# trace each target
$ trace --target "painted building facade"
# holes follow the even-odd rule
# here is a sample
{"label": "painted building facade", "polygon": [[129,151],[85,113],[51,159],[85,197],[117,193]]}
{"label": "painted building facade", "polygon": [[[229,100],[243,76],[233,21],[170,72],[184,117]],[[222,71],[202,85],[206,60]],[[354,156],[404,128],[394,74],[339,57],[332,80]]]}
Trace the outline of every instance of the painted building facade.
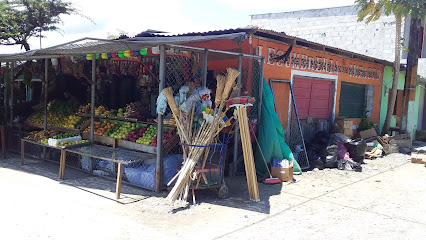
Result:
{"label": "painted building facade", "polygon": [[[304,135],[309,135],[321,130],[330,130],[332,124],[336,117],[343,117],[352,120],[355,129],[364,115],[370,117],[372,122],[379,124],[382,85],[384,74],[384,65],[391,67],[392,63],[385,61],[311,42],[301,39],[288,36],[284,34],[265,30],[247,30],[248,34],[247,39],[236,41],[216,41],[196,44],[196,46],[265,56],[264,77],[270,86],[273,81],[273,89],[278,116],[284,129],[289,129],[294,116],[290,92],[289,83],[293,86],[299,116],[304,126]],[[216,65],[214,60],[209,60],[209,68],[222,73],[226,67],[237,67],[238,62],[235,58],[228,60],[227,65],[222,61]],[[251,80],[247,79],[244,84],[243,94],[254,95],[256,88]],[[291,53],[287,61],[283,59],[278,61],[273,59],[284,54],[292,46]],[[258,64],[250,62],[243,62],[243,70],[247,64]]]}
{"label": "painted building facade", "polygon": [[[373,57],[383,59],[389,61],[394,61],[396,28],[395,30],[395,19],[393,15],[387,16],[383,14],[377,21],[373,21],[368,24],[364,22],[358,22],[357,10],[352,6],[330,8],[265,14],[256,14],[251,16],[251,24],[259,27],[276,31],[280,31],[315,42],[340,48]],[[407,119],[403,116],[400,120],[400,114],[395,118],[393,123],[398,127],[401,125],[401,121],[406,122],[408,132],[412,133],[413,138],[416,130],[426,130],[426,116],[423,117],[425,100],[424,87],[426,83],[426,41],[424,41],[426,34],[424,30],[426,26],[426,20],[421,25],[420,53],[418,67],[418,77],[416,87],[416,98],[410,97],[408,104]],[[411,17],[403,18],[401,33],[404,45],[407,46],[410,38],[410,33]],[[406,63],[407,53],[402,50],[401,55],[402,58],[401,63]],[[398,97],[396,105],[402,105],[403,97]],[[382,92],[382,95],[387,99],[387,92]],[[385,115],[381,117],[380,121],[384,122]],[[387,102],[382,101],[382,104],[387,106]],[[383,88],[384,91],[389,88]]]}

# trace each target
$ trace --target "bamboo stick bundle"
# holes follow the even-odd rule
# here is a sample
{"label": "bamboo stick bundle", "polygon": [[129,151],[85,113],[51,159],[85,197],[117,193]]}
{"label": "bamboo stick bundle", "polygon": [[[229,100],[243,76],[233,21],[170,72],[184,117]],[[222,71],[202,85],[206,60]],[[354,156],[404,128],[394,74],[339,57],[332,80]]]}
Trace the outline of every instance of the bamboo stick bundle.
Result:
{"label": "bamboo stick bundle", "polygon": [[[237,70],[228,68],[226,77],[224,76],[218,77],[218,87],[216,95],[215,104],[217,102],[215,111],[213,113],[213,121],[211,122],[203,121],[200,127],[192,131],[192,124],[193,116],[186,116],[182,113],[177,112],[177,108],[172,93],[172,89],[168,88],[163,90],[167,98],[177,125],[179,131],[181,132],[180,137],[182,142],[187,144],[186,156],[180,170],[173,179],[176,179],[176,183],[168,195],[166,200],[172,203],[178,201],[182,203],[185,203],[187,199],[189,190],[195,183],[199,185],[199,177],[197,181],[197,168],[204,167],[208,153],[208,148],[198,146],[207,146],[211,144],[218,133],[220,122],[223,117],[223,113],[227,111],[229,107],[223,111],[224,104],[227,99],[236,79],[240,73]],[[181,124],[181,118],[184,119],[185,117],[191,120],[191,124]],[[200,158],[203,161],[198,166]],[[223,88],[223,92],[218,88]]]}
{"label": "bamboo stick bundle", "polygon": [[[206,148],[200,147],[190,147],[191,149],[188,158],[185,162],[180,175],[174,187],[166,199],[172,202],[176,201],[176,200],[180,195],[183,191],[183,194],[187,193],[188,189],[185,187],[187,182],[190,181],[190,175],[194,172],[196,165],[203,154],[206,150]],[[214,134],[217,127],[217,120],[212,122],[214,124],[206,124],[203,130],[193,142],[194,145],[198,145],[205,146],[210,144],[212,140],[213,132]]]}
{"label": "bamboo stick bundle", "polygon": [[[186,160],[185,160],[176,183],[172,190],[169,194],[167,198],[170,201],[174,203],[183,189],[186,193],[185,186],[189,180],[189,178],[193,171],[201,155],[204,150],[204,148],[195,147],[190,145],[188,155]],[[205,145],[209,139],[205,137],[207,133],[208,135],[209,124],[205,124],[203,121],[203,125],[199,132],[197,136],[192,143],[194,145]]]}
{"label": "bamboo stick bundle", "polygon": [[248,124],[247,115],[247,110],[245,106],[237,106],[237,112],[240,125],[240,133],[243,151],[244,160],[246,172],[246,175],[248,187],[250,199],[253,201],[258,201],[260,200],[257,182],[255,169],[254,164],[254,160],[252,147],[250,139]]}
{"label": "bamboo stick bundle", "polygon": [[249,198],[252,200],[254,196],[253,192],[252,181],[252,180],[249,173],[251,172],[251,170],[248,163],[248,155],[245,138],[245,131],[243,130],[244,128],[242,121],[242,116],[241,109],[239,106],[237,109],[237,113],[240,124],[239,127],[243,153],[245,170],[246,174],[247,183],[249,194]]}
{"label": "bamboo stick bundle", "polygon": [[254,198],[258,201],[260,200],[259,191],[257,181],[255,166],[253,152],[253,150],[251,142],[249,126],[247,114],[247,108],[245,105],[242,109],[243,116],[245,120],[246,123],[244,124],[248,146],[248,150],[250,159],[250,163],[252,170],[251,176],[252,178],[254,190]]}

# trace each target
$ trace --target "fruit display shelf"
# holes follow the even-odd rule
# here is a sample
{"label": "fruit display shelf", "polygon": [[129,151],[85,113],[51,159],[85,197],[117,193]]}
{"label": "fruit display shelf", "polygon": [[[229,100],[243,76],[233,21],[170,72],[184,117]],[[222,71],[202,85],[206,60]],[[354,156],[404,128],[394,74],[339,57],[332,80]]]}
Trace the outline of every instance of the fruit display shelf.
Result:
{"label": "fruit display shelf", "polygon": [[[130,141],[122,140],[118,140],[117,145],[118,146],[128,149],[145,152],[155,154],[157,153],[157,147],[155,146],[142,144]],[[176,133],[163,147],[163,152],[165,155],[169,153],[179,142],[179,137]]]}
{"label": "fruit display shelf", "polygon": [[[47,129],[50,130],[54,130],[62,132],[70,132],[79,133],[83,131],[89,124],[90,126],[90,122],[87,118],[83,118],[78,122],[79,128],[67,128],[49,124],[47,125]],[[31,121],[25,121],[25,124],[26,126],[38,129],[42,129],[44,128],[44,124],[29,122]]]}
{"label": "fruit display shelf", "polygon": [[23,138],[22,137],[21,142],[24,142],[45,147],[57,149],[67,149],[76,147],[80,147],[85,146],[90,144],[90,142],[85,142],[87,141],[80,143],[76,144],[68,145],[65,146],[61,145],[52,146],[46,143],[34,141],[27,139]]}
{"label": "fruit display shelf", "polygon": [[[153,124],[148,126],[144,126],[140,128],[130,132],[123,140],[118,140],[118,146],[139,151],[141,151],[155,154],[157,151],[157,127]],[[178,144],[179,138],[175,131],[174,127],[168,127],[164,127],[163,140],[163,150],[164,154],[168,153]]]}
{"label": "fruit display shelf", "polygon": [[[105,119],[119,121],[128,122],[145,124],[156,125],[157,123],[142,121],[137,120],[139,119],[134,118],[130,118],[113,116],[95,115],[94,114],[95,119]],[[175,121],[173,119],[171,120],[163,120],[164,126],[172,127],[176,127]],[[76,113],[77,116],[90,118],[90,114],[84,113]]]}
{"label": "fruit display shelf", "polygon": [[[96,118],[100,118],[112,120],[115,120],[129,122],[133,122],[146,123],[144,122],[138,121],[138,119],[134,118],[119,117],[115,116],[96,115],[95,115],[93,116]],[[76,113],[77,116],[84,117],[89,117],[92,115],[85,113]]]}
{"label": "fruit display shelf", "polygon": [[[156,134],[157,132],[156,123],[133,123],[114,120],[100,118],[98,121],[100,126],[101,125],[106,122],[117,124],[115,126],[101,135],[96,133],[94,136],[94,142],[100,143],[106,145],[116,147],[121,147],[132,150],[140,151],[148,153],[156,154],[157,150],[156,143]],[[179,142],[179,138],[175,132],[175,127],[165,126],[165,135],[163,149],[164,153],[166,154],[172,150]],[[90,139],[89,125],[82,133],[82,139]]]}
{"label": "fruit display shelf", "polygon": [[[48,124],[47,127],[48,130],[54,130],[62,132],[73,132],[78,133],[82,130],[81,129],[71,128],[67,128],[51,125]],[[42,129],[44,128],[44,126],[43,124],[33,123],[27,121],[26,120],[25,125],[33,128]]]}

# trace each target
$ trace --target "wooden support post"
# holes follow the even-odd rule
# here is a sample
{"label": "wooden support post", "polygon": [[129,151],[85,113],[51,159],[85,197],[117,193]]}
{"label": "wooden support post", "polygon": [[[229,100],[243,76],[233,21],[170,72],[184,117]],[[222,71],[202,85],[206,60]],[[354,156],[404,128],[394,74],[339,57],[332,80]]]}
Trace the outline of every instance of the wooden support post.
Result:
{"label": "wooden support post", "polygon": [[63,149],[61,149],[60,165],[59,170],[59,179],[63,180],[64,178],[65,173],[66,159],[66,151]]}
{"label": "wooden support post", "polygon": [[93,157],[89,157],[89,164],[88,169],[91,174],[93,174]]}
{"label": "wooden support post", "polygon": [[21,139],[21,165],[24,165],[25,157],[25,151],[24,153],[25,149],[25,141]]}
{"label": "wooden support post", "polygon": [[116,186],[116,199],[119,199],[120,197],[121,188],[122,176],[123,167],[122,163],[118,163],[117,181]]}

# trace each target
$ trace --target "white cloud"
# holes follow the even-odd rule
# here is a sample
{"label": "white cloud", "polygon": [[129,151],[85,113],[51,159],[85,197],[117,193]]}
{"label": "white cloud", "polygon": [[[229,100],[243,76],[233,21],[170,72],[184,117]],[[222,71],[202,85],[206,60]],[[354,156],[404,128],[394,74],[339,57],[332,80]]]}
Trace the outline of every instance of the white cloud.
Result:
{"label": "white cloud", "polygon": [[[62,16],[63,24],[59,26],[62,31],[61,33],[53,32],[45,33],[46,38],[42,40],[42,48],[55,45],[85,37],[106,38],[108,33],[117,34],[119,29],[134,35],[148,29],[167,31],[173,34],[189,32],[199,32],[247,26],[250,22],[249,14],[272,12],[278,12],[287,10],[341,6],[353,4],[353,0],[329,0],[325,1],[311,0],[298,1],[270,0],[257,1],[253,0],[221,0],[207,1],[185,0],[158,0],[152,1],[130,0],[113,1],[97,0],[73,0],[74,5],[86,16],[94,20],[95,24],[83,17],[72,15]],[[19,47],[1,46],[0,53],[10,53],[20,51]],[[31,49],[39,49],[39,39],[30,39]]]}

